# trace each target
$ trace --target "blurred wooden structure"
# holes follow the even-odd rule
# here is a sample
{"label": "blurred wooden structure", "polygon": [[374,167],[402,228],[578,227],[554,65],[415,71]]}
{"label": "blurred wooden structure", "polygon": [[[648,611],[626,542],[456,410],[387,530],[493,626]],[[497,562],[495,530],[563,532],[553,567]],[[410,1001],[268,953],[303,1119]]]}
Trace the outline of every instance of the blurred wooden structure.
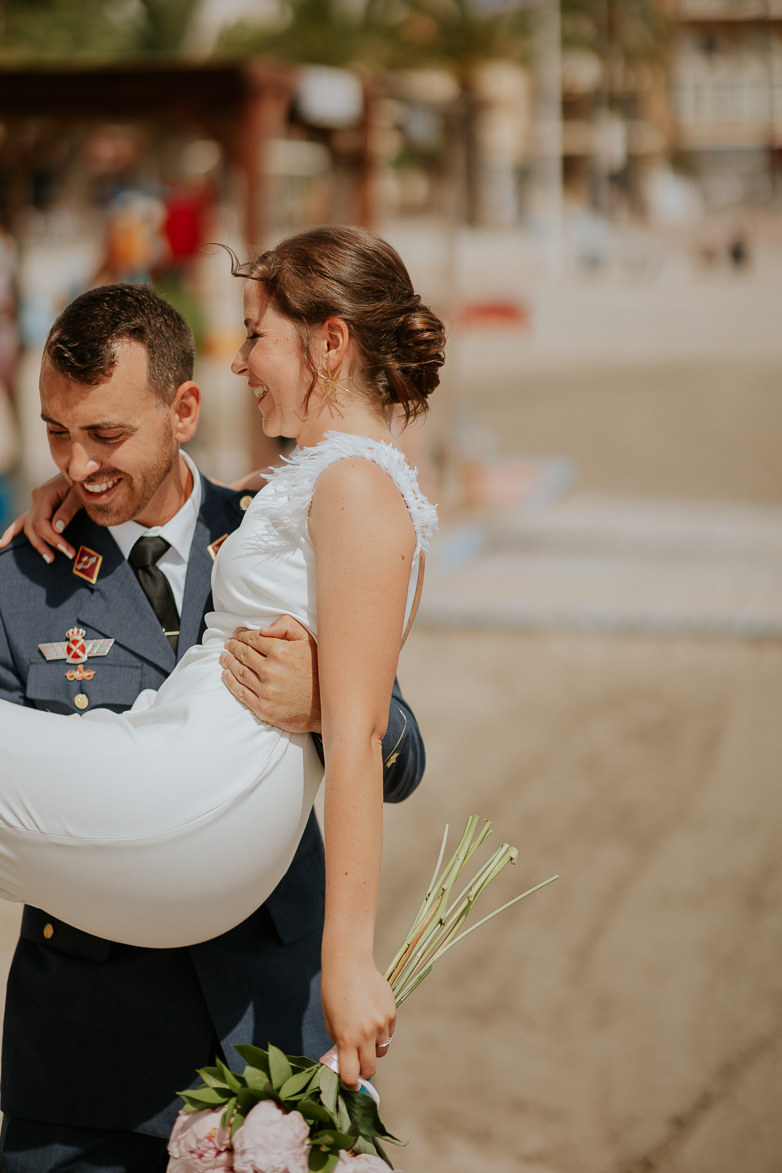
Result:
{"label": "blurred wooden structure", "polygon": [[7,178],[6,204],[9,215],[29,202],[29,176],[32,138],[47,137],[51,142],[77,124],[94,123],[145,124],[157,131],[199,132],[219,143],[230,167],[241,176],[244,189],[242,216],[248,240],[259,240],[263,229],[264,187],[263,144],[272,137],[284,137],[289,112],[295,93],[295,71],[279,64],[249,59],[233,63],[108,64],[94,67],[22,68],[0,70],[0,117],[6,132],[0,155]]}

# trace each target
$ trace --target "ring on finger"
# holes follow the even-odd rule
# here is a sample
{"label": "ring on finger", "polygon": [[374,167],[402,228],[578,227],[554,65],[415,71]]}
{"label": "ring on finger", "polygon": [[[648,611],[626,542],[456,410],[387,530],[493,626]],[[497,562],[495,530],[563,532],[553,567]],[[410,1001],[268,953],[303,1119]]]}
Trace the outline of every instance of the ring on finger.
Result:
{"label": "ring on finger", "polygon": [[376,1049],[384,1049],[389,1047],[393,1040],[393,1036],[385,1042],[376,1044]]}

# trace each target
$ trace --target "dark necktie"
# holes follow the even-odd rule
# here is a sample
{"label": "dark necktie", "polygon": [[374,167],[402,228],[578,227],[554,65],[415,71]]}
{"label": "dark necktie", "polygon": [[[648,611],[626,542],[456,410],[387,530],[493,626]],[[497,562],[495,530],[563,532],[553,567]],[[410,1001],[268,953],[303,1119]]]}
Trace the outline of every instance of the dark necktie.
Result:
{"label": "dark necktie", "polygon": [[170,544],[160,536],[147,536],[137,540],[130,553],[128,560],[162,627],[162,628],[176,654],[180,620],[172,589],[166,577],[156,564],[159,558],[170,548]]}

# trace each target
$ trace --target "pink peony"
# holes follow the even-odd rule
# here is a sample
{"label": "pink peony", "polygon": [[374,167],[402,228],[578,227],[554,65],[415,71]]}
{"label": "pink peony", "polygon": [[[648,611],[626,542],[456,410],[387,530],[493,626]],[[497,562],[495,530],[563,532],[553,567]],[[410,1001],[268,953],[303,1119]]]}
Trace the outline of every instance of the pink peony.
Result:
{"label": "pink peony", "polygon": [[233,1138],[235,1173],[307,1173],[309,1152],[309,1128],[301,1114],[296,1111],[285,1114],[273,1101],[265,1100],[254,1106]]}
{"label": "pink peony", "polygon": [[[368,1154],[353,1155],[342,1150],[333,1173],[389,1173],[389,1167],[381,1158]],[[398,1169],[395,1173],[402,1173]]]}
{"label": "pink peony", "polygon": [[213,1111],[209,1109],[190,1114],[179,1114],[169,1139],[168,1150],[171,1157],[168,1167],[169,1173],[211,1173],[218,1170],[233,1171],[233,1153],[226,1151],[230,1143],[229,1130],[221,1126],[222,1111]]}

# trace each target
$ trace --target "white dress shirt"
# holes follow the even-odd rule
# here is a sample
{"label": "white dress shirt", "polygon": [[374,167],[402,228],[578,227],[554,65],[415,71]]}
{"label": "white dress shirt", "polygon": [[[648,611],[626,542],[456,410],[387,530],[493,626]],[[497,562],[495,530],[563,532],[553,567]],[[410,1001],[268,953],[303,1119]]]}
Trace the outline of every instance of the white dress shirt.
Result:
{"label": "white dress shirt", "polygon": [[108,528],[126,560],[138,539],[145,536],[162,536],[171,546],[156,562],[171,586],[178,610],[181,616],[184,597],[186,576],[190,551],[201,504],[202,488],[200,475],[194,463],[187,453],[181,450],[181,454],[192,475],[193,487],[189,496],[178,512],[163,526],[145,527],[132,520]]}

